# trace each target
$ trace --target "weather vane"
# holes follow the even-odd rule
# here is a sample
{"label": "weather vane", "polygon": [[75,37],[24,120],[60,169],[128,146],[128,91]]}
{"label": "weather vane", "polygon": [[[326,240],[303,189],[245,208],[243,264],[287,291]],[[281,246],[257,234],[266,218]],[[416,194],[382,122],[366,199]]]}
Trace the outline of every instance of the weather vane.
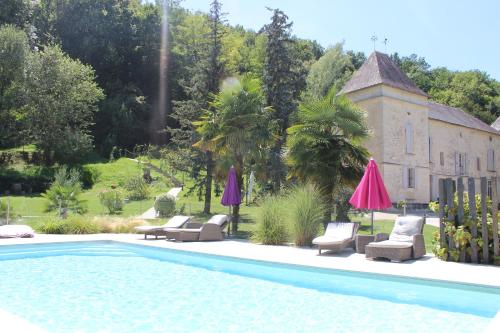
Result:
{"label": "weather vane", "polygon": [[388,38],[384,38],[383,44],[385,45],[385,53],[387,53],[387,50]]}
{"label": "weather vane", "polygon": [[374,34],[373,34],[370,39],[371,39],[371,40],[373,43],[374,47],[374,51],[376,51],[376,42],[378,39],[378,37]]}

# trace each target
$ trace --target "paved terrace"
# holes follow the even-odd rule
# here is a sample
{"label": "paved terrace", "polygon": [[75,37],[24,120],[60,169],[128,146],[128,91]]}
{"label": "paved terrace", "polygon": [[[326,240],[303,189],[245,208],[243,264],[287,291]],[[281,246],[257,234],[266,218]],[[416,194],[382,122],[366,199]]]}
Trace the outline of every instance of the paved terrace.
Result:
{"label": "paved terrace", "polygon": [[412,260],[400,263],[393,263],[388,261],[368,260],[363,255],[348,251],[338,254],[330,254],[326,253],[319,257],[317,249],[291,247],[293,246],[277,246],[259,245],[241,240],[227,240],[220,242],[189,242],[183,243],[166,241],[162,239],[155,240],[154,238],[144,240],[142,235],[132,234],[65,235],[47,235],[39,234],[31,239],[0,239],[0,246],[18,244],[30,244],[54,242],[66,242],[104,240],[110,240],[142,245],[235,257],[316,267],[363,272],[448,281],[471,284],[476,284],[500,287],[500,267],[494,266],[463,264],[442,261],[429,254],[418,260]]}

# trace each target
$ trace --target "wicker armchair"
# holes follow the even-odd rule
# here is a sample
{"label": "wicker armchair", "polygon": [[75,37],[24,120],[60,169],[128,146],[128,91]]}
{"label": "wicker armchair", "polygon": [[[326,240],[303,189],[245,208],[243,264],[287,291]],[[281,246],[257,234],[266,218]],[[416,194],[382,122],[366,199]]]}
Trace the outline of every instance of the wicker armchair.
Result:
{"label": "wicker armchair", "polygon": [[417,259],[426,254],[423,233],[423,229],[425,222],[425,218],[416,216],[403,216],[396,219],[393,230],[390,235],[383,233],[375,235],[374,241],[365,246],[365,252],[366,258],[386,258],[396,262],[412,259]]}

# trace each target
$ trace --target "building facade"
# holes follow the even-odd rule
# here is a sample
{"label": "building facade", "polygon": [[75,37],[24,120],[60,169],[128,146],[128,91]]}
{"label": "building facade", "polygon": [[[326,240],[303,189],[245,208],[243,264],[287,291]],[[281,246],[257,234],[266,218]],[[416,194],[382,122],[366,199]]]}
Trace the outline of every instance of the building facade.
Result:
{"label": "building facade", "polygon": [[[438,181],[442,178],[472,177],[476,178],[496,176],[500,166],[499,154],[500,142],[500,132],[493,127],[479,120],[459,109],[435,103],[408,78],[386,54],[374,52],[346,84],[340,92],[366,111],[368,125],[371,131],[371,136],[364,144],[378,164],[393,204],[405,199],[410,204],[426,204],[430,201],[438,199]],[[479,180],[476,185],[479,192]]]}

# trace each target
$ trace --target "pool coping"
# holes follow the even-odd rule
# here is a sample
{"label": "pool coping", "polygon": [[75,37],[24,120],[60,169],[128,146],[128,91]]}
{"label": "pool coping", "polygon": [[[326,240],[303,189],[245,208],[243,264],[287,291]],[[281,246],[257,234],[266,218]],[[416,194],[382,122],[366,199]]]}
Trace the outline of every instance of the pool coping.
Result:
{"label": "pool coping", "polygon": [[220,242],[168,242],[163,239],[152,239],[144,240],[143,235],[131,234],[97,234],[93,235],[38,235],[30,239],[0,239],[0,246],[13,245],[87,241],[113,241],[144,246],[170,249],[228,257],[254,260],[275,263],[295,265],[316,268],[322,268],[353,272],[371,273],[381,275],[428,280],[439,282],[449,282],[461,284],[500,288],[500,267],[496,266],[467,264],[442,261],[429,254],[418,260],[413,260],[397,263],[386,261],[367,260],[363,255],[348,251],[337,254],[328,254],[319,256],[316,249],[287,246],[279,246],[261,245],[242,240],[227,240]]}

